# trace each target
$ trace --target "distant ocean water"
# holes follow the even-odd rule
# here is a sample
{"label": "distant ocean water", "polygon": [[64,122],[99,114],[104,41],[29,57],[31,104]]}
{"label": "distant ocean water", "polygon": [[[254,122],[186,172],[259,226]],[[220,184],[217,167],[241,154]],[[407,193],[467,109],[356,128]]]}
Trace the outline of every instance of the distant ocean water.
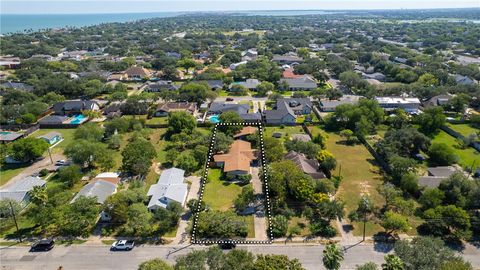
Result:
{"label": "distant ocean water", "polygon": [[[155,13],[123,13],[101,14],[0,14],[0,34],[4,34],[24,31],[29,30],[39,30],[48,28],[77,27],[89,26],[103,23],[122,22],[136,21],[142,19],[153,18],[172,17],[189,13],[183,12],[159,12]],[[218,13],[231,14],[258,15],[275,16],[325,14],[330,12],[311,10],[287,10],[285,11],[243,11],[221,12],[212,12],[212,14],[220,14]],[[199,13],[206,14],[205,12],[197,12]]]}

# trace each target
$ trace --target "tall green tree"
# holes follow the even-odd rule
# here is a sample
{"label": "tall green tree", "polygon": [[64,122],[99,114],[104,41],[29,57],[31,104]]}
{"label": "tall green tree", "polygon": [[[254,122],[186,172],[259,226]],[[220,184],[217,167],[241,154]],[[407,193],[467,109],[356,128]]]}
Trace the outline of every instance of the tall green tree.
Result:
{"label": "tall green tree", "polygon": [[45,140],[39,139],[32,137],[26,137],[13,142],[11,145],[11,151],[10,151],[12,158],[19,161],[30,162],[42,156],[44,152],[48,149],[49,145]]}
{"label": "tall green tree", "polygon": [[122,170],[136,175],[146,175],[151,167],[153,159],[155,158],[157,154],[154,147],[152,143],[142,138],[138,138],[128,143],[122,153]]}

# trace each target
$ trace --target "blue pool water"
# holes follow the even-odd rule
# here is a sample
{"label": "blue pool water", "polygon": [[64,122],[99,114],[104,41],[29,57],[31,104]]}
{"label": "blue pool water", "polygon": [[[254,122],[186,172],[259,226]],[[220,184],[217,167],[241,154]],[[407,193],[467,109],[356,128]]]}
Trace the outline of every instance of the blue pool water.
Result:
{"label": "blue pool water", "polygon": [[71,118],[73,118],[70,122],[70,124],[79,124],[83,122],[87,117],[81,114],[77,115],[76,115]]}
{"label": "blue pool water", "polygon": [[219,115],[211,115],[213,116],[209,116],[208,118],[211,123],[218,123],[220,122]]}

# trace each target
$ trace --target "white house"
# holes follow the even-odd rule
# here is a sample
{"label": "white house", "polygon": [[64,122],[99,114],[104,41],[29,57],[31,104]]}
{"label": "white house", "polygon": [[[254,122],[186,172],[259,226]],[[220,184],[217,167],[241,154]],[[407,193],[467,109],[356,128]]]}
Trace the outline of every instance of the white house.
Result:
{"label": "white house", "polygon": [[169,204],[173,202],[177,202],[183,206],[185,206],[185,203],[188,192],[188,185],[184,181],[184,177],[185,171],[177,168],[169,168],[171,169],[164,170],[159,178],[158,182],[150,187],[147,194],[150,198],[148,205],[148,209],[152,211],[161,207],[166,208]]}
{"label": "white house", "polygon": [[404,109],[406,112],[411,113],[417,113],[419,109],[420,104],[421,104],[419,99],[418,98],[396,97],[375,97],[375,99],[384,110],[389,111],[394,110],[398,108]]}

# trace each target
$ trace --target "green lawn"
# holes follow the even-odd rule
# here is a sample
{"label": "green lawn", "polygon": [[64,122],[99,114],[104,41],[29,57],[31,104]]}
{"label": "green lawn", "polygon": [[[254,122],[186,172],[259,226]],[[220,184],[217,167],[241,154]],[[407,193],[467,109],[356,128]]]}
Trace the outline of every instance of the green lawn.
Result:
{"label": "green lawn", "polygon": [[291,137],[292,134],[306,134],[301,126],[286,126],[284,127],[265,127],[264,134],[265,138],[270,137],[272,137],[273,133],[281,133],[282,135],[281,139],[284,141],[285,140],[290,137]]}
{"label": "green lawn", "polygon": [[165,154],[166,154],[164,150],[166,142],[167,141],[163,140],[163,135],[166,133],[167,129],[165,128],[161,128],[157,129],[150,129],[151,132],[150,137],[150,141],[154,146],[157,152],[157,159],[156,157],[157,162],[163,163],[166,162]]}
{"label": "green lawn", "polygon": [[227,181],[223,181],[220,179],[221,175],[221,169],[214,169],[210,168],[208,174],[208,181],[206,185],[203,197],[204,202],[213,210],[217,210],[224,211],[231,209],[233,207],[234,201],[241,192],[242,187],[236,184],[230,183]]}
{"label": "green lawn", "polygon": [[[309,128],[314,135],[321,132],[327,135],[327,144],[326,149],[334,155],[337,161],[337,167],[333,174],[334,175],[340,174],[343,178],[337,193],[335,196],[345,202],[345,213],[355,210],[362,195],[369,195],[373,200],[377,206],[382,206],[384,202],[382,196],[376,191],[377,187],[383,183],[383,176],[381,175],[380,168],[376,165],[373,157],[362,144],[352,145],[347,145],[343,143],[343,139],[337,134],[325,131],[316,125]],[[380,226],[372,223],[367,225],[367,234],[371,235],[382,230]],[[363,231],[363,227],[353,222],[354,228],[354,235],[360,235]]]}
{"label": "green lawn", "polygon": [[27,167],[31,164],[4,164],[6,165],[1,165],[0,170],[0,186],[5,184],[6,183],[12,178],[21,172]]}
{"label": "green lawn", "polygon": [[452,147],[459,158],[459,164],[463,167],[469,168],[473,165],[480,166],[480,156],[479,152],[474,149],[470,147],[463,149],[459,148],[459,145],[456,139],[445,132],[441,131],[432,139],[432,143],[443,143],[448,145]]}
{"label": "green lawn", "polygon": [[31,134],[30,136],[34,137],[38,137],[39,136],[44,135],[50,132],[58,132],[62,135],[63,139],[63,141],[56,145],[55,146],[52,150],[52,154],[57,153],[63,153],[63,151],[73,140],[74,142],[74,133],[76,129],[41,129]]}
{"label": "green lawn", "polygon": [[146,124],[155,125],[164,125],[168,123],[168,117],[154,117],[150,119],[148,119],[146,120]]}
{"label": "green lawn", "polygon": [[247,224],[248,228],[247,238],[254,238],[255,236],[254,220],[254,216],[252,215],[248,215],[250,216],[245,216],[244,219]]}
{"label": "green lawn", "polygon": [[480,132],[480,130],[471,126],[467,124],[453,124],[447,123],[446,125],[455,131],[459,133],[465,137],[467,137],[471,134],[476,134],[476,133]]}

